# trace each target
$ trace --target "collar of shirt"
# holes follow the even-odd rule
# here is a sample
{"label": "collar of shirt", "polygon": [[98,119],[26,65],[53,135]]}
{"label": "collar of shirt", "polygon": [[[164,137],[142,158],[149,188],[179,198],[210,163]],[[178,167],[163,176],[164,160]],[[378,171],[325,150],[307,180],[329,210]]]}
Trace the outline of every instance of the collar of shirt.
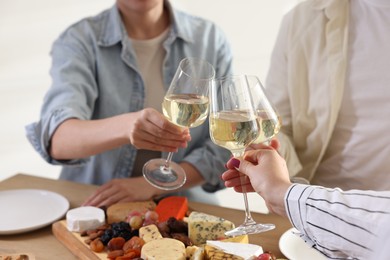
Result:
{"label": "collar of shirt", "polygon": [[[116,5],[115,5],[101,18],[105,20],[102,24],[101,32],[99,37],[98,44],[101,46],[106,47],[114,45],[122,41],[127,38],[127,34],[118,9]],[[168,10],[170,15],[171,21],[171,30],[167,39],[171,44],[176,38],[180,38],[188,42],[192,42],[193,37],[191,36],[193,30],[184,24],[181,23],[178,27],[178,21],[182,19],[180,19],[180,12],[175,10],[172,6],[169,1],[165,1],[165,6]]]}

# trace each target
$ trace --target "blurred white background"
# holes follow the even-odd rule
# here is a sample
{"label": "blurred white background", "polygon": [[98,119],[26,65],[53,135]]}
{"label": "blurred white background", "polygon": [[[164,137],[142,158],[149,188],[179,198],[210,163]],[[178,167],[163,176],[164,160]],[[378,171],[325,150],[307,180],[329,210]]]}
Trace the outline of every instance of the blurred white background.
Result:
{"label": "blurred white background", "polygon": [[[66,27],[84,17],[94,15],[114,4],[115,0],[59,0],[55,1],[45,0],[28,1],[24,0],[0,0],[0,123],[0,181],[16,173],[24,173],[51,178],[57,178],[60,170],[59,166],[52,166],[43,161],[33,149],[25,137],[24,126],[38,119],[40,108],[44,94],[50,85],[49,71],[50,63],[49,51],[52,43]],[[231,0],[172,0],[172,4],[178,8],[213,21],[223,29],[231,43],[235,59],[235,69],[237,73],[244,73],[257,75],[263,82],[267,71],[269,59],[282,16],[286,12],[300,0],[245,0],[241,1]],[[243,204],[242,196],[229,190],[216,193],[220,205],[241,208]],[[255,194],[251,194],[250,198],[252,211],[265,211],[264,206]]]}

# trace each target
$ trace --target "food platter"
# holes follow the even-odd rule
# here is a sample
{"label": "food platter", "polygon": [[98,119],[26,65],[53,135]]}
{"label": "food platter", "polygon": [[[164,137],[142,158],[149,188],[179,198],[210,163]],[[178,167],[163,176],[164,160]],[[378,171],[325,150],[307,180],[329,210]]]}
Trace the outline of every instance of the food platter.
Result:
{"label": "food platter", "polygon": [[[53,235],[62,243],[76,256],[80,259],[103,259],[119,257],[130,259],[137,257],[147,259],[152,256],[156,259],[189,259],[194,256],[198,259],[212,259],[211,256],[217,255],[227,257],[246,255],[257,257],[263,253],[263,248],[259,245],[249,243],[249,237],[245,235],[236,237],[227,237],[223,234],[234,226],[233,222],[220,217],[201,212],[195,211],[188,207],[188,200],[184,197],[171,196],[160,200],[157,204],[152,201],[134,202],[125,202],[114,204],[105,209],[106,217],[106,222],[95,226],[91,225],[84,229],[74,229],[79,221],[87,221],[92,223],[95,217],[91,215],[89,219],[80,218],[68,219],[57,221],[52,226]],[[75,225],[69,225],[68,221],[73,222]]]}
{"label": "food platter", "polygon": [[14,190],[8,190],[0,191],[0,207],[1,211],[0,218],[0,235],[16,234],[30,231],[38,229],[51,224],[57,220],[63,217],[69,208],[69,201],[61,195],[57,193],[45,190],[35,189],[16,189]]}
{"label": "food platter", "polygon": [[281,251],[288,259],[293,260],[323,260],[328,259],[316,250],[305,243],[303,239],[298,236],[299,231],[295,228],[291,228],[284,233],[281,237],[279,241],[279,246]]}

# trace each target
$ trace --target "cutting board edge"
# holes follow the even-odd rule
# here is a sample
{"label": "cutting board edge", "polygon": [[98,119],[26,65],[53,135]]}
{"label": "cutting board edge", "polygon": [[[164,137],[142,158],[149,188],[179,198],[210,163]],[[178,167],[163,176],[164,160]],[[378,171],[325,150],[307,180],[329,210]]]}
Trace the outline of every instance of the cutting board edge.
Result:
{"label": "cutting board edge", "polygon": [[[87,246],[81,241],[76,236],[76,235],[69,231],[66,226],[66,220],[61,220],[52,224],[52,231],[55,237],[67,248],[76,256],[80,259],[83,260],[98,260],[102,259],[98,256]],[[104,259],[107,259],[107,255],[106,257]]]}

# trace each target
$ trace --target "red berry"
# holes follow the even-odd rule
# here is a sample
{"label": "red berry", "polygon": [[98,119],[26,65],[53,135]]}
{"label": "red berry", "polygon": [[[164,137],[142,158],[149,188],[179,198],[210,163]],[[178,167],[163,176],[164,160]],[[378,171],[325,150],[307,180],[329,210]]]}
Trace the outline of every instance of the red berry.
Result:
{"label": "red berry", "polygon": [[256,260],[274,260],[276,259],[274,255],[270,253],[266,252],[258,256]]}

